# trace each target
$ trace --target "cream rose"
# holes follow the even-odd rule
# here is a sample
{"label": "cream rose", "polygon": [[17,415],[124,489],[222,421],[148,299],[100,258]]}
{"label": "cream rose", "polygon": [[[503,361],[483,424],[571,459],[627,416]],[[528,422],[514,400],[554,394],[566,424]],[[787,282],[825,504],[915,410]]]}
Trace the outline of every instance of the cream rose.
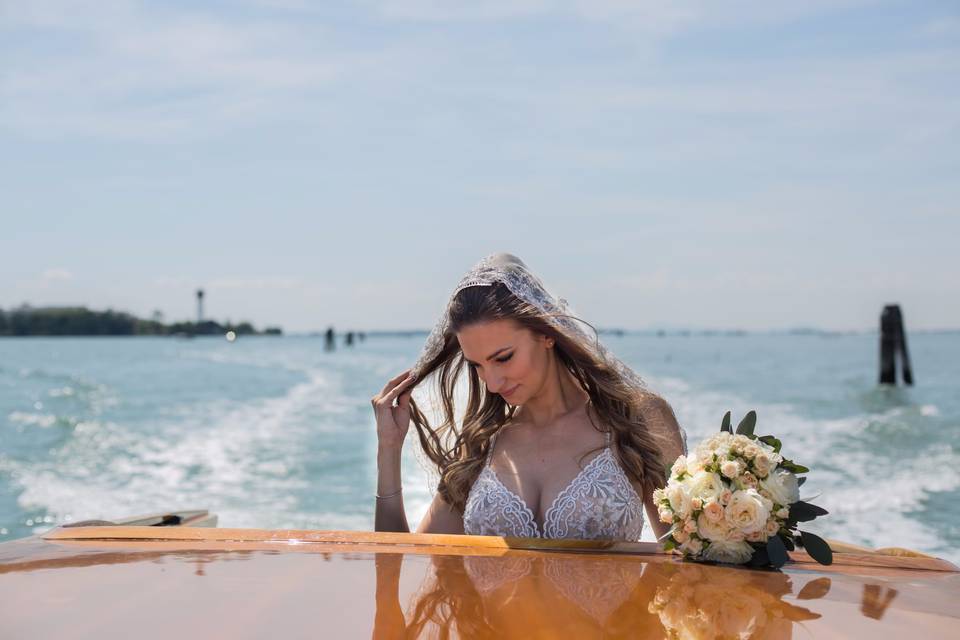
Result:
{"label": "cream rose", "polygon": [[703,512],[706,517],[709,521],[714,523],[718,522],[724,518],[724,507],[716,501],[708,501],[704,507]]}
{"label": "cream rose", "polygon": [[734,482],[738,489],[756,488],[758,485],[758,479],[751,472],[747,471],[738,477]]}
{"label": "cream rose", "polygon": [[730,533],[730,528],[725,518],[715,522],[710,521],[703,512],[697,519],[698,536],[713,541],[726,539]]}
{"label": "cream rose", "polygon": [[753,553],[753,549],[746,541],[735,541],[720,540],[711,542],[704,552],[703,558],[710,561],[739,564],[749,561]]}
{"label": "cream rose", "polygon": [[662,507],[658,510],[660,522],[668,524],[672,524],[674,519],[673,513],[669,509]]}
{"label": "cream rose", "polygon": [[766,478],[760,482],[760,486],[769,493],[773,502],[780,505],[785,506],[793,503],[799,501],[799,487],[796,476],[792,473],[784,469],[776,469]]}
{"label": "cream rose", "polygon": [[763,498],[755,489],[746,489],[734,492],[730,502],[727,506],[725,512],[725,520],[729,526],[746,534],[763,529],[768,518],[772,507],[770,500]]}
{"label": "cream rose", "polygon": [[682,544],[686,542],[689,538],[690,534],[682,530],[677,530],[672,532],[672,536],[676,542]]}
{"label": "cream rose", "polygon": [[727,505],[732,497],[732,491],[729,489],[724,489],[721,493],[719,497],[719,501],[723,506]]}
{"label": "cream rose", "polygon": [[763,452],[756,456],[753,462],[756,473],[760,478],[764,478],[769,474],[773,467],[773,461],[767,453]]}
{"label": "cream rose", "polygon": [[694,475],[699,472],[703,470],[703,464],[702,460],[699,455],[695,455],[688,457],[686,461],[686,473],[690,475]]}
{"label": "cream rose", "polygon": [[741,471],[741,467],[740,463],[734,460],[726,460],[721,463],[720,470],[723,476],[731,479],[737,477]]}

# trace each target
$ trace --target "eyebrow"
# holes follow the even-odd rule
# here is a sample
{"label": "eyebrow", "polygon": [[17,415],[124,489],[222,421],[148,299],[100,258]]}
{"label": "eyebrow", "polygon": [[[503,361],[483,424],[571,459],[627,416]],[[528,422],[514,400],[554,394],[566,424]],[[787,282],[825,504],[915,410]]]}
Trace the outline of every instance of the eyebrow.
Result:
{"label": "eyebrow", "polygon": [[[487,361],[491,360],[501,353],[512,348],[512,346],[507,346],[497,350],[486,358]],[[464,356],[464,359],[470,364],[477,364],[475,363]]]}

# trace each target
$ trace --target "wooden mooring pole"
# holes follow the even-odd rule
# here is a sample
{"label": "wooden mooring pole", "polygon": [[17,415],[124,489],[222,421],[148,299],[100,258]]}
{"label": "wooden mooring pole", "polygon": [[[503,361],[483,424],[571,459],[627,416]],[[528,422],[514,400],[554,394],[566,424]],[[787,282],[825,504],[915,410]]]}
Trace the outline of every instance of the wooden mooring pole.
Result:
{"label": "wooden mooring pole", "polygon": [[902,313],[899,305],[886,305],[883,310],[880,319],[880,371],[879,378],[880,384],[897,384],[897,361],[899,360],[903,380],[906,385],[913,385],[913,376],[908,351]]}

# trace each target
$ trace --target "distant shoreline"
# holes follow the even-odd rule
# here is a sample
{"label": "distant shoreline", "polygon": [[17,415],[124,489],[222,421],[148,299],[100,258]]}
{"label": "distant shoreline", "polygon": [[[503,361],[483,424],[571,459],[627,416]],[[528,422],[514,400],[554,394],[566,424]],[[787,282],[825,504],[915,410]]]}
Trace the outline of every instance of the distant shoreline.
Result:
{"label": "distant shoreline", "polygon": [[245,335],[283,335],[280,327],[268,327],[261,331],[248,322],[232,323],[221,323],[211,320],[164,323],[160,318],[148,319],[139,318],[129,313],[111,310],[96,311],[83,307],[50,307],[34,308],[27,305],[5,311],[0,308],[0,337],[106,337],[161,336],[180,337],[223,336],[231,332],[234,336]]}

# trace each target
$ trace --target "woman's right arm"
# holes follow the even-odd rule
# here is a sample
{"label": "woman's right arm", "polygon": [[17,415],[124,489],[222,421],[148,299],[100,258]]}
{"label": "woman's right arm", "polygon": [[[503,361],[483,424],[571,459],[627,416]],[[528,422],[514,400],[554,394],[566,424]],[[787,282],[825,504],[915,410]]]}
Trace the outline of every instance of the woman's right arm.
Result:
{"label": "woman's right arm", "polygon": [[419,524],[417,532],[422,533],[464,534],[463,517],[445,501],[438,492],[435,496],[426,514]]}
{"label": "woman's right arm", "polygon": [[[378,471],[375,513],[375,531],[408,532],[409,528],[403,502],[401,478],[401,455],[403,442],[409,429],[410,417],[410,391],[413,380],[408,369],[386,383],[379,394],[373,397],[371,401],[375,413],[378,441],[377,466]],[[395,399],[398,406],[393,405]]]}
{"label": "woman's right arm", "polygon": [[[375,531],[409,532],[402,494],[401,473],[401,451],[410,423],[410,398],[413,380],[407,370],[387,382],[381,392],[371,400],[376,417],[378,441],[377,466],[378,472],[375,514]],[[418,528],[418,533],[463,533],[463,519],[438,493],[435,497]],[[398,405],[393,406],[394,399]]]}

